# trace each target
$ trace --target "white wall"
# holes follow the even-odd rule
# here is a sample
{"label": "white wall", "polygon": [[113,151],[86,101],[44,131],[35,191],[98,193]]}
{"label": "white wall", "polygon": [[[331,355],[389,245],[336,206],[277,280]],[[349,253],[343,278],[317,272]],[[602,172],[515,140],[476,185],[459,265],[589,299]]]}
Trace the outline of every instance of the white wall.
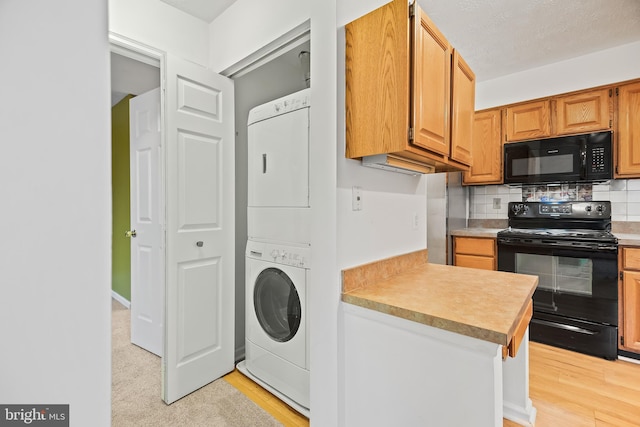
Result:
{"label": "white wall", "polygon": [[340,276],[337,268],[336,183],[336,136],[339,132],[336,121],[337,113],[336,106],[340,104],[340,99],[337,95],[336,6],[337,0],[310,0],[311,31],[311,66],[313,107],[311,111],[310,178],[310,189],[313,226],[311,236],[311,245],[313,253],[313,266],[310,272],[310,286],[309,290],[311,337],[310,341],[311,427],[337,426],[340,397],[338,385],[339,378],[338,363],[339,354],[338,337],[340,324],[338,319],[339,289]]}
{"label": "white wall", "polygon": [[476,92],[476,110],[528,100],[633,79],[640,77],[640,42],[636,42],[536,68],[494,79],[477,83]]}
{"label": "white wall", "polygon": [[285,33],[301,25],[309,19],[310,0],[239,0],[233,4],[209,25],[210,54],[209,67],[216,72],[220,72],[237,63],[266,45],[277,39]]}
{"label": "white wall", "polygon": [[0,403],[5,404],[70,404],[71,426],[109,426],[111,413],[110,312],[110,243],[111,239],[110,156],[109,49],[107,35],[107,0],[32,0],[3,0],[0,4],[0,91],[3,101],[0,105],[0,138],[3,152],[0,156],[0,198],[2,202],[0,252],[0,283],[3,291],[0,300]]}
{"label": "white wall", "polygon": [[117,34],[162,51],[173,53],[182,58],[204,66],[208,65],[209,47],[209,27],[207,23],[191,16],[167,4],[157,0],[109,0],[109,30]]}
{"label": "white wall", "polygon": [[[345,158],[345,48],[344,25],[338,29],[337,55],[338,59],[338,138],[336,150],[337,163],[338,253],[339,268],[342,269],[425,248],[426,244],[426,179],[423,175],[414,176],[363,167],[360,161]],[[363,209],[359,211],[352,211],[352,190],[354,186],[362,187]],[[359,11],[363,14],[379,7],[380,0],[370,0],[366,3],[369,7],[367,11],[361,3]],[[416,215],[418,219],[418,227],[414,228],[413,222]]]}

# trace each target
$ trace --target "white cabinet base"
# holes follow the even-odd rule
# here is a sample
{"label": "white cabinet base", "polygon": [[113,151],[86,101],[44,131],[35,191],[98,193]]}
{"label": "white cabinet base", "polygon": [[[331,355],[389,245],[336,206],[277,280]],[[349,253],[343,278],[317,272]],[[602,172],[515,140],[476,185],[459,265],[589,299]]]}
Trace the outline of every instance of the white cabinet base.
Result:
{"label": "white cabinet base", "polygon": [[[343,303],[344,329],[341,342],[344,356],[341,368],[343,374],[341,408],[343,426],[431,425],[452,426],[466,425],[493,427],[503,426],[503,415],[507,413],[535,415],[535,410],[519,397],[526,396],[528,403],[528,382],[522,385],[523,363],[516,363],[505,369],[501,356],[501,346],[496,344],[431,327],[349,304]],[[521,351],[528,346],[525,339],[518,355],[528,368],[528,353]],[[513,398],[505,393],[504,385],[512,392],[518,389]],[[503,397],[508,406],[503,408]],[[509,378],[503,382],[503,373]],[[519,407],[521,401],[525,402],[525,406]]]}

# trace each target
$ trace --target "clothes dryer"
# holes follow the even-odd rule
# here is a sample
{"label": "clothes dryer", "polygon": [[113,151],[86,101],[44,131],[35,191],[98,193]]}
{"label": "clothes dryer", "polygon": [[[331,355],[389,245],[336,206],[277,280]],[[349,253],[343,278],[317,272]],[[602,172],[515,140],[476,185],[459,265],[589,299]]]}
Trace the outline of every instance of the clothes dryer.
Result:
{"label": "clothes dryer", "polygon": [[246,357],[244,366],[249,373],[305,409],[309,409],[309,361],[307,279],[310,266],[310,248],[306,246],[286,246],[248,240],[246,252]]}
{"label": "clothes dryer", "polygon": [[248,114],[248,238],[254,240],[275,241],[285,243],[310,243],[309,146],[310,89],[306,89],[255,107]]}

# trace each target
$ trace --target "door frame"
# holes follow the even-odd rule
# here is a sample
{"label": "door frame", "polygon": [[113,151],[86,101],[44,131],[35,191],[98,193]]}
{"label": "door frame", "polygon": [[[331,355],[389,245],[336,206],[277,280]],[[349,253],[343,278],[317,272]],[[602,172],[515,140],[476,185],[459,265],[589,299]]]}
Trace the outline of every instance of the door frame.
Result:
{"label": "door frame", "polygon": [[[159,151],[160,161],[158,178],[159,180],[159,209],[161,212],[161,246],[160,267],[162,271],[162,278],[163,282],[161,285],[165,292],[165,300],[166,298],[166,185],[165,181],[166,167],[166,155],[165,104],[165,92],[166,54],[159,50],[155,49],[133,40],[110,31],[108,35],[110,47],[110,53],[114,53],[158,68],[160,75],[160,143],[161,147]],[[163,303],[163,311],[165,310],[166,304],[166,299]]]}

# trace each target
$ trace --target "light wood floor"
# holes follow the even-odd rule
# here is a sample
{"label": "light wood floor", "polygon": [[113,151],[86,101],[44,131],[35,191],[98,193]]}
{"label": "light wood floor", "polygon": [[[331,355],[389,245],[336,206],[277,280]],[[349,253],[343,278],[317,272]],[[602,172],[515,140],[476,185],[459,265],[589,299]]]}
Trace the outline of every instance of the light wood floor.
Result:
{"label": "light wood floor", "polygon": [[[579,427],[623,427],[640,426],[640,365],[620,360],[610,361],[532,342],[530,346],[530,396],[537,410],[536,427],[554,427],[558,426]],[[518,425],[505,420],[504,427],[514,427]]]}
{"label": "light wood floor", "polygon": [[[640,427],[640,365],[620,360],[610,361],[536,343],[530,342],[530,396],[537,410],[536,427]],[[287,427],[309,426],[309,420],[302,416],[239,372],[235,371],[223,377]],[[504,427],[519,427],[514,423],[504,419]]]}

